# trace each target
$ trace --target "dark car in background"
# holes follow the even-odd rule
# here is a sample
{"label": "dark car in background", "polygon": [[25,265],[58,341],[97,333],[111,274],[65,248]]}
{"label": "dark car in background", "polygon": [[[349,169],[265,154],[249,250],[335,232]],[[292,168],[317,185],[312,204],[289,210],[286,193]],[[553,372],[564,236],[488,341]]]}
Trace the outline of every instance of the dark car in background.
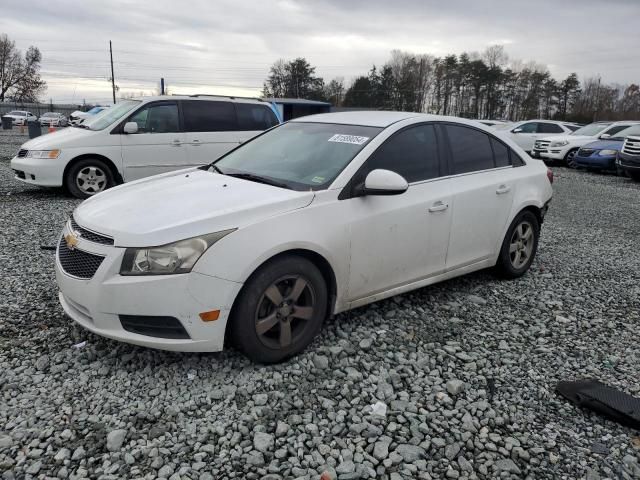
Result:
{"label": "dark car in background", "polygon": [[584,168],[588,170],[603,171],[617,171],[618,174],[624,174],[617,164],[618,155],[623,146],[626,137],[636,135],[640,135],[640,125],[634,125],[623,130],[611,137],[586,144],[580,148],[574,158],[578,168]]}

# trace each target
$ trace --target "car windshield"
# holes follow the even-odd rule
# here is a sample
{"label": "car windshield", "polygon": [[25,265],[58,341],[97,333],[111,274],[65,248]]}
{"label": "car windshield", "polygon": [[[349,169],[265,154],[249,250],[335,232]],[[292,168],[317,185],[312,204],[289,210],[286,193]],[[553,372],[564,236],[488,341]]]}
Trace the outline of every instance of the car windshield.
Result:
{"label": "car windshield", "polygon": [[82,123],[82,127],[92,130],[102,130],[115,122],[135,108],[140,105],[141,101],[137,100],[124,100],[110,108],[106,108],[92,117],[86,120]]}
{"label": "car windshield", "polygon": [[105,107],[94,107],[88,111],[86,112],[89,114],[96,114],[105,109]]}
{"label": "car windshield", "polygon": [[612,124],[607,124],[593,123],[580,128],[572,133],[572,135],[579,136],[595,136],[611,125]]}
{"label": "car windshield", "polygon": [[606,140],[612,140],[623,141],[627,136],[636,135],[640,135],[640,125],[633,125],[619,132],[612,137],[607,138]]}
{"label": "car windshield", "polygon": [[383,128],[350,125],[304,122],[290,122],[269,131],[229,153],[214,163],[220,173],[241,176],[251,179],[266,179],[295,190],[317,190],[326,189],[337,176],[364,147],[380,132]]}

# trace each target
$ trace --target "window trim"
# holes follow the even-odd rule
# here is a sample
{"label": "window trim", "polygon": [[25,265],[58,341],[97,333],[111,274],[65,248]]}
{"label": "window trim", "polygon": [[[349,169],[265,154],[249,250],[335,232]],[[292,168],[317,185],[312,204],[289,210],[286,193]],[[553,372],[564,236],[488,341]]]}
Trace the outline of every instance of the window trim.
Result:
{"label": "window trim", "polygon": [[[180,101],[176,100],[157,100],[144,103],[130,113],[113,128],[110,133],[111,135],[118,134],[124,134],[124,125],[136,114],[143,109],[152,107],[153,106],[175,104],[178,109],[178,132],[166,132],[169,133],[184,133],[184,126],[182,120],[182,111]],[[149,132],[140,132],[139,134],[146,134]],[[138,135],[137,133],[132,135]]]}
{"label": "window trim", "polygon": [[443,172],[443,175],[436,177],[408,182],[409,187],[429,182],[437,181],[449,177],[450,173],[448,162],[443,160],[444,150],[443,152],[444,142],[438,127],[440,122],[434,121],[427,121],[409,124],[403,127],[394,132],[379,145],[369,155],[352,176],[343,188],[338,196],[338,200],[346,200],[352,198],[356,198],[360,196],[355,192],[355,188],[359,185],[358,178],[362,171],[366,169],[367,164],[370,160],[383,146],[397,135],[409,129],[421,126],[426,126],[430,125],[434,127],[434,131],[436,138],[438,157],[439,170]]}

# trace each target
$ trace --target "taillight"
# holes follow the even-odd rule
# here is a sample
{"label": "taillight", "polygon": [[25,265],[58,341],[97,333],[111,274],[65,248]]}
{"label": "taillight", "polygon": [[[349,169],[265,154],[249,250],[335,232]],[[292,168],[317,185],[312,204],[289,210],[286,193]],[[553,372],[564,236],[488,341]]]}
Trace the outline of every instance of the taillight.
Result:
{"label": "taillight", "polygon": [[554,176],[553,171],[549,168],[547,168],[547,177],[550,183],[553,184],[554,180]]}

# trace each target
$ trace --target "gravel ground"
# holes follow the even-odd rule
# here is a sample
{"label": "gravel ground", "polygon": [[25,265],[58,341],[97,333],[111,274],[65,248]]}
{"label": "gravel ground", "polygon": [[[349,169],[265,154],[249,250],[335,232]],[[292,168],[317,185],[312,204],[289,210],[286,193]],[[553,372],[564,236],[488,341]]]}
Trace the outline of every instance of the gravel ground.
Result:
{"label": "gravel ground", "polygon": [[[57,190],[26,187],[12,180],[7,161],[25,138],[0,134],[0,470],[5,478],[157,478],[211,480],[221,478],[303,479],[334,478],[426,479],[445,478],[640,478],[640,434],[571,406],[553,392],[557,380],[592,376],[640,397],[638,333],[640,328],[640,185],[623,178],[557,169],[554,201],[543,230],[539,253],[530,274],[507,283],[482,272],[410,293],[338,316],[327,322],[320,336],[306,352],[281,365],[256,366],[232,350],[217,354],[175,354],[148,350],[102,339],[74,326],[57,303],[52,252],[39,249],[41,245],[53,245],[61,226],[77,203]],[[380,400],[386,407],[386,415],[373,414],[371,406]]]}

